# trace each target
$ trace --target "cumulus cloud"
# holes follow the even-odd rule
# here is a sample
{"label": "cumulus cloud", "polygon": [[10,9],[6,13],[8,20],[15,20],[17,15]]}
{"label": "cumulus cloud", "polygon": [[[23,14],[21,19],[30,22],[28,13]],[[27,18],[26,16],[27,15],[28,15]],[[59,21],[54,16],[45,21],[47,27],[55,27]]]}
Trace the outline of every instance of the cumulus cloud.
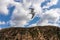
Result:
{"label": "cumulus cloud", "polygon": [[[19,26],[20,25],[20,26],[23,26],[29,20],[31,19],[31,15],[28,14],[29,13],[29,10],[28,8],[30,4],[30,2],[26,2],[27,0],[24,0],[23,3],[20,2],[16,2],[14,0],[5,0],[5,1],[4,0],[0,0],[0,13],[8,14],[9,11],[8,9],[9,5],[12,5],[13,6],[14,5],[15,6],[15,9],[12,15],[11,20],[10,20],[10,24],[13,26],[14,25],[14,26]],[[1,22],[0,23],[1,24]],[[25,7],[26,6],[26,7]],[[18,24],[18,25],[17,25]]]}
{"label": "cumulus cloud", "polygon": [[4,1],[5,0],[0,0],[0,13],[8,14],[6,13],[8,13],[7,7],[6,7],[8,3],[8,0]]}
{"label": "cumulus cloud", "polygon": [[[39,0],[37,1],[37,0],[23,0],[23,3],[22,2],[17,2],[13,0],[5,0],[4,2],[3,0],[0,1],[0,5],[1,7],[0,7],[0,13],[8,14],[9,11],[7,8],[9,7],[10,4],[15,6],[15,9],[11,17],[11,20],[9,21],[11,25],[11,26],[23,26],[25,23],[27,23],[28,21],[31,20],[32,15],[28,13],[30,13],[30,9],[29,9],[31,7],[34,8],[36,12],[38,12],[38,13],[42,11],[38,11],[42,9],[38,7],[41,7],[39,6],[41,2],[45,0]],[[38,10],[38,9],[40,9]],[[37,8],[36,8],[37,7]]]}
{"label": "cumulus cloud", "polygon": [[42,11],[41,4],[41,3],[45,1],[46,0],[37,0],[39,1],[35,0],[34,1],[32,6],[34,9],[34,10],[37,14],[41,14],[43,10]]}
{"label": "cumulus cloud", "polygon": [[43,7],[44,8],[48,8],[52,6],[52,5],[56,5],[57,4],[59,0],[50,0],[50,2],[46,3],[48,4]]}
{"label": "cumulus cloud", "polygon": [[0,25],[6,24],[4,23],[6,22],[2,21],[4,22],[0,21]]}
{"label": "cumulus cloud", "polygon": [[[46,25],[50,25],[59,26],[56,22],[59,20],[60,14],[59,10],[60,10],[59,8],[55,8],[57,9],[51,9],[49,10],[45,9],[47,10],[43,13],[42,11],[42,14],[38,15],[40,16],[40,19],[37,23],[37,25],[42,26]],[[43,8],[48,8],[52,6],[57,4],[58,0],[50,0],[49,4],[48,2],[47,5],[43,6]],[[53,24],[51,23],[49,23],[49,21],[53,22]]]}
{"label": "cumulus cloud", "polygon": [[[59,9],[60,11],[60,9],[56,8],[58,9],[52,9],[45,12],[42,16],[39,23],[39,20],[37,24],[38,25],[42,25],[40,26],[49,25],[57,25],[55,26],[59,25],[55,23],[59,20],[60,14]],[[54,22],[52,23],[54,24],[50,23],[47,23],[50,21]]]}
{"label": "cumulus cloud", "polygon": [[12,15],[12,17],[11,21],[16,24],[14,25],[17,26],[23,26],[27,21],[31,19],[31,15],[29,14],[29,10],[24,8],[23,6],[15,5],[16,7]]}
{"label": "cumulus cloud", "polygon": [[[38,12],[39,13],[40,11],[39,10],[41,10],[41,8],[39,8],[40,7],[40,2],[42,2],[42,0],[40,1],[40,0],[36,1],[36,0],[25,0],[23,1],[23,4],[21,3],[15,5],[15,9],[13,13],[11,21],[13,24],[12,24],[13,26],[17,26],[18,27],[21,26],[24,27],[25,24],[27,24],[28,21],[31,20],[32,15],[28,13],[30,13],[30,9],[29,8],[31,7],[35,9],[35,12]],[[36,9],[37,6],[37,9]],[[40,9],[38,10],[38,9]]]}
{"label": "cumulus cloud", "polygon": [[15,0],[7,0],[3,1],[5,0],[0,0],[0,13],[2,13],[6,15],[7,15],[9,11],[8,8],[9,3],[10,4],[14,5],[19,4],[13,1]]}
{"label": "cumulus cloud", "polygon": [[[15,11],[14,9],[13,13],[11,17],[11,20],[8,22],[12,25],[10,26],[19,27],[24,27],[25,24],[29,24],[28,23],[29,20],[30,22],[32,15],[28,13],[30,13],[30,9],[28,8],[34,8],[34,10],[36,14],[35,16],[40,15],[37,17],[40,17],[40,20],[36,23],[29,26],[32,26],[41,25],[39,26],[43,25],[50,25],[48,24],[53,25],[47,22],[51,21],[55,21],[54,22],[56,26],[56,22],[59,18],[60,13],[59,15],[60,12],[59,11],[60,9],[56,9],[46,10],[43,14],[43,8],[48,8],[53,5],[56,5],[58,1],[59,0],[52,0],[48,3],[47,4],[47,5],[42,8],[41,5],[42,1],[43,2],[47,0],[23,0],[23,2],[17,2],[13,0],[7,0],[3,1],[5,0],[0,0],[0,13],[8,14],[9,10],[6,8],[8,8],[10,4],[15,6]],[[33,20],[33,19],[32,18],[32,20]],[[3,24],[4,24],[4,23],[3,22]]]}
{"label": "cumulus cloud", "polygon": [[[13,1],[11,0],[7,0],[3,1],[5,0],[0,0],[0,13],[2,13],[6,15],[8,14],[8,5]],[[10,1],[11,1],[11,2],[10,3]]]}
{"label": "cumulus cloud", "polygon": [[28,26],[31,27],[37,26],[37,24],[35,23]]}
{"label": "cumulus cloud", "polygon": [[[43,8],[47,8],[51,7],[52,6],[57,4],[58,0],[50,0],[49,4],[48,2],[47,5],[43,6],[43,7],[42,9],[41,6],[38,4],[34,6],[33,4],[35,10],[37,11],[35,11],[40,18],[40,19],[37,23],[38,26],[49,25],[59,25],[57,24],[56,23],[59,18],[60,13],[59,15],[60,12],[59,11],[60,9],[55,9],[47,10],[44,12],[43,13]],[[51,21],[55,23],[54,24],[50,23],[47,22]],[[43,1],[42,0],[42,2],[43,2]]]}

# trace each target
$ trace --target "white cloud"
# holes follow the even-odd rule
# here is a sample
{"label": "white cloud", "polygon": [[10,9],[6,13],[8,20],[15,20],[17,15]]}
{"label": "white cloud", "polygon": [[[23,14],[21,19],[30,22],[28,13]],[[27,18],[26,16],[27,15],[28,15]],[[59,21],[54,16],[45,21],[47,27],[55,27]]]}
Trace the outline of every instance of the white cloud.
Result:
{"label": "white cloud", "polygon": [[[30,9],[29,9],[31,5],[32,5],[33,8],[38,11],[37,11],[34,12],[38,12],[39,14],[38,9],[41,10],[39,7],[40,7],[39,4],[40,4],[40,2],[43,2],[39,0],[38,1],[35,0],[33,1],[33,0],[30,0],[30,1],[24,0],[22,5],[22,3],[19,3],[19,4],[15,4],[15,9],[12,16],[11,22],[12,26],[16,26],[16,27],[19,27],[20,26],[20,27],[24,27],[25,24],[27,24],[28,21],[31,20],[32,15],[28,13],[30,13]],[[33,4],[30,3],[33,3]],[[36,7],[38,7],[36,8]],[[37,8],[39,8],[37,9]],[[36,8],[36,9],[35,8]]]}
{"label": "white cloud", "polygon": [[33,27],[38,25],[35,23],[28,26],[29,27]]}
{"label": "white cloud", "polygon": [[6,15],[7,15],[9,11],[8,8],[9,3],[10,4],[15,5],[19,3],[17,3],[12,0],[7,0],[3,1],[5,0],[0,0],[0,13],[2,13]]}
{"label": "white cloud", "polygon": [[36,10],[34,10],[38,15],[40,13],[41,14],[43,10],[42,11],[41,4],[41,3],[45,1],[46,0],[34,0],[33,5],[32,3],[32,7]]}
{"label": "white cloud", "polygon": [[57,4],[59,0],[49,0],[52,2],[47,3],[47,5],[42,8],[48,8],[52,6],[52,5],[56,5]]}
{"label": "white cloud", "polygon": [[10,22],[12,27],[24,27],[24,24],[26,24],[26,20],[22,20],[18,21],[14,21],[12,22],[13,21]]}
{"label": "white cloud", "polygon": [[[60,9],[59,8],[56,8],[56,9],[50,9],[50,10],[47,10],[44,13],[42,12],[42,14],[39,14],[40,17],[40,20],[37,23],[38,26],[53,25],[53,26],[59,26],[60,27],[60,25],[57,24],[56,22],[57,22],[60,16],[60,12],[59,12]],[[48,4],[43,7],[43,8],[48,8],[50,7],[57,4],[58,0],[51,0],[51,2],[47,3]],[[53,24],[52,23],[48,23],[50,20],[54,22]],[[43,11],[43,10],[42,10]]]}
{"label": "white cloud", "polygon": [[[55,9],[47,10],[41,17],[40,21],[38,21],[37,25],[43,25],[41,26],[48,25],[59,25],[57,24],[56,23],[59,18],[60,14],[59,9],[60,11],[60,9],[56,8],[58,9]],[[49,19],[50,20],[54,22],[54,24],[48,23]]]}
{"label": "white cloud", "polygon": [[[53,5],[56,5],[58,1],[59,0],[51,0],[51,2],[47,3],[47,5],[42,8],[41,7],[41,3],[46,0],[23,0],[23,3],[18,2],[20,3],[13,1],[15,0],[7,0],[3,1],[5,0],[0,0],[0,12],[5,13],[3,14],[8,14],[8,9],[7,8],[9,4],[16,6],[15,7],[15,9],[11,17],[11,20],[9,21],[11,25],[11,26],[18,27],[24,27],[25,24],[29,24],[27,22],[31,20],[32,15],[28,13],[30,13],[29,7],[30,8],[32,5],[32,8],[36,9],[33,11],[37,12],[35,13],[39,15],[40,18],[41,16],[41,23],[39,20],[37,24],[35,24],[29,25],[32,26],[36,26],[38,24],[39,25],[48,25],[48,23],[49,25],[48,20],[51,20],[55,22],[55,24],[58,19],[60,14],[57,13],[60,13],[59,11],[60,9],[55,9],[47,10],[44,14],[42,9],[44,8],[48,8]],[[0,24],[4,24],[4,22],[2,23],[1,21]]]}
{"label": "white cloud", "polygon": [[0,25],[5,24],[4,20],[2,23],[0,20]]}
{"label": "white cloud", "polygon": [[23,26],[27,21],[31,19],[31,15],[27,13],[29,13],[29,10],[26,9],[25,11],[24,7],[20,6],[16,6],[16,7],[13,13],[11,21],[16,24],[14,25],[17,26]]}
{"label": "white cloud", "polygon": [[2,13],[7,14],[8,12],[7,7],[6,7],[8,4],[8,0],[4,1],[5,0],[0,0],[0,13]]}
{"label": "white cloud", "polygon": [[[3,1],[5,0],[0,0],[0,13],[2,13],[6,15],[7,13],[8,15],[8,9],[7,8],[9,7],[6,7],[10,4],[10,0],[7,0]],[[12,0],[11,1],[12,3]]]}
{"label": "white cloud", "polygon": [[[41,10],[41,8],[39,8],[40,6],[39,5],[42,1],[44,1],[44,0],[39,0],[37,1],[37,0],[23,0],[23,3],[20,3],[20,2],[15,2],[14,0],[6,0],[4,1],[4,0],[0,0],[0,11],[1,13],[8,14],[8,9],[7,9],[10,3],[10,4],[15,6],[15,9],[12,15],[12,17],[11,17],[10,23],[12,26],[15,25],[15,26],[22,26],[25,25],[25,23],[27,23],[28,21],[31,20],[32,15],[28,13],[30,13],[30,10],[29,9],[31,7],[32,4],[32,7],[36,10],[36,12],[38,12],[39,13],[38,9]],[[37,8],[36,7],[37,7]],[[35,8],[36,8],[36,9]],[[41,12],[41,11],[40,12]]]}
{"label": "white cloud", "polygon": [[[5,0],[5,1],[4,0],[0,0],[0,13],[8,14],[8,9],[7,9],[10,3],[11,5],[14,5],[16,7],[11,18],[10,23],[12,26],[15,25],[15,26],[19,26],[20,25],[20,26],[23,26],[27,21],[31,19],[31,15],[27,13],[29,13],[29,9],[27,7],[29,7],[30,4],[30,2],[27,2],[27,3],[25,2],[22,4],[22,3],[15,2],[14,0]],[[0,24],[3,24],[0,22]],[[26,0],[25,0],[26,1]],[[26,7],[25,6],[26,6]],[[18,25],[17,25],[18,24]]]}

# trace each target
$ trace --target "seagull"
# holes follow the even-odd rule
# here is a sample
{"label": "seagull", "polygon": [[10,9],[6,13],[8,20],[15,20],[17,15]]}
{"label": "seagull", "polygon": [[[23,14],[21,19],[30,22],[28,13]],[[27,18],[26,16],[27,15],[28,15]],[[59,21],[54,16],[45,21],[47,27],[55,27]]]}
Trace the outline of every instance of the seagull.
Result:
{"label": "seagull", "polygon": [[32,14],[32,18],[31,19],[35,16],[34,8],[29,8],[31,9],[31,13],[29,14]]}

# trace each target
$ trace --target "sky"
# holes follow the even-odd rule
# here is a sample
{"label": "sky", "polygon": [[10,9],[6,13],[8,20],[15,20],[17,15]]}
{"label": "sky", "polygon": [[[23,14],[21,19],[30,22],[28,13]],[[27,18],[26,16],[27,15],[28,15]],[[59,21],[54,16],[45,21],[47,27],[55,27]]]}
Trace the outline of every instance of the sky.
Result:
{"label": "sky", "polygon": [[[28,28],[26,27],[40,26],[51,25],[60,27],[60,10],[59,12],[60,8],[60,0],[0,0],[0,29],[4,28],[15,27],[23,27]],[[30,14],[29,14],[31,10],[30,8],[34,8],[34,10],[35,14],[33,18],[31,20],[32,15]]]}

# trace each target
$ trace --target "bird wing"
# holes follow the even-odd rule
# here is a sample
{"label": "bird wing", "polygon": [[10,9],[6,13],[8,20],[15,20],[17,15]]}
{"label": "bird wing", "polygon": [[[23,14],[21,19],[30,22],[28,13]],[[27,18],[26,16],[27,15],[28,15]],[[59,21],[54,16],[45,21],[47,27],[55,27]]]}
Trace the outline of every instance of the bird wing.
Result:
{"label": "bird wing", "polygon": [[35,13],[33,13],[32,15],[32,19],[34,17]]}

